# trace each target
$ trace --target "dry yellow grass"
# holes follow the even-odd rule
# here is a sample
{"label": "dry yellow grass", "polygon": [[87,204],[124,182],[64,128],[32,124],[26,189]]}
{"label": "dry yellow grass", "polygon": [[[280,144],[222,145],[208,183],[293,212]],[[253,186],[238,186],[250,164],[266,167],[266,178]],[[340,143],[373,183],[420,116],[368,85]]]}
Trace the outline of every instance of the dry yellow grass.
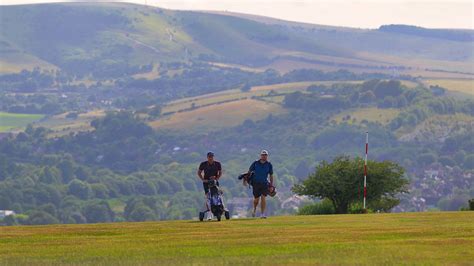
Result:
{"label": "dry yellow grass", "polygon": [[218,67],[225,68],[236,68],[244,71],[258,73],[264,72],[267,69],[265,68],[255,68],[241,65],[235,64],[231,64],[215,62],[207,62],[210,64]]}
{"label": "dry yellow grass", "polygon": [[430,85],[435,86],[433,85],[437,85],[447,89],[451,91],[453,91],[474,95],[474,79],[431,79],[429,80],[425,80],[424,83],[429,86]]}
{"label": "dry yellow grass", "polygon": [[182,100],[174,102],[169,103],[163,107],[163,113],[173,112],[177,112],[183,110],[191,108],[194,104],[195,107],[199,107],[212,104],[216,104],[221,102],[241,99],[244,98],[248,98],[252,96],[251,93],[244,93],[239,90],[230,90],[226,93],[214,94],[207,94],[200,97],[186,98]]}
{"label": "dry yellow grass", "polygon": [[[350,116],[350,119],[347,120],[348,123],[359,123],[363,120],[366,120],[370,122],[378,122],[384,124],[388,123],[400,113],[400,110],[392,108],[386,109],[382,109],[374,107],[370,108],[365,108],[354,110],[346,111],[336,115],[332,119],[339,123],[343,122],[343,118]],[[352,120],[355,119],[355,121]]]}
{"label": "dry yellow grass", "polygon": [[[193,97],[186,98],[170,102],[164,106],[162,112],[165,114],[174,113],[151,123],[154,128],[183,128],[194,127],[200,124],[208,125],[208,122],[200,120],[197,122],[194,116],[202,114],[217,112],[223,112],[226,121],[232,121],[220,125],[236,125],[247,119],[241,117],[251,117],[250,113],[254,112],[257,117],[263,117],[275,111],[281,112],[282,108],[280,105],[283,100],[284,96],[268,96],[271,91],[281,94],[291,93],[297,91],[304,91],[309,85],[331,85],[337,83],[341,83],[341,81],[311,81],[309,82],[296,82],[252,87],[249,92],[243,92],[239,89],[234,89]],[[266,103],[250,99],[256,96],[265,96]],[[250,108],[246,107],[243,111],[238,108],[255,105],[263,107],[261,108]],[[357,84],[363,81],[344,81],[344,83],[350,83]],[[220,109],[229,107],[230,109],[237,108],[231,112]],[[186,110],[194,107],[194,110]]]}
{"label": "dry yellow grass", "polygon": [[54,137],[66,135],[72,132],[85,131],[91,130],[90,122],[95,119],[101,117],[105,116],[105,110],[93,110],[86,113],[80,114],[77,119],[67,119],[66,116],[68,113],[59,114],[52,117],[43,122],[38,124],[38,126],[42,126],[52,130],[54,131],[48,136]]}
{"label": "dry yellow grass", "polygon": [[[340,83],[340,81],[324,81],[320,82],[300,82],[286,83],[252,87],[251,91],[243,92],[239,89],[234,89],[192,97],[182,99],[170,102],[163,107],[163,113],[174,112],[186,109],[191,108],[193,104],[197,107],[212,104],[219,103],[224,101],[237,100],[245,98],[250,98],[254,96],[266,96],[272,90],[278,93],[289,93],[300,90],[305,90],[308,86],[317,84],[322,85],[330,85],[336,83]],[[349,81],[346,83],[357,83],[360,81]]]}
{"label": "dry yellow grass", "polygon": [[[452,61],[438,60],[422,59],[418,57],[388,56],[390,55],[385,54],[362,52],[358,52],[357,56],[364,59],[387,63],[393,65],[411,67],[404,70],[399,71],[399,74],[407,74],[415,77],[420,76],[424,78],[473,78],[473,74],[462,74],[465,73],[472,73],[472,61]],[[425,70],[427,69],[438,69],[443,71]],[[378,72],[385,72],[383,71],[375,71]]]}
{"label": "dry yellow grass", "polygon": [[253,92],[262,91],[269,91],[273,90],[279,93],[289,92],[293,92],[299,90],[305,90],[308,86],[315,85],[332,85],[338,83],[345,83],[358,84],[363,82],[361,81],[309,81],[307,82],[296,82],[277,84],[268,85],[252,87],[251,91]]}
{"label": "dry yellow grass", "polygon": [[154,128],[183,129],[188,129],[207,130],[237,125],[248,119],[257,120],[265,118],[269,113],[276,114],[286,112],[280,105],[251,99],[244,99],[246,100],[241,100],[208,106],[184,112],[176,113],[170,116],[162,118],[156,121],[150,122],[150,125]]}
{"label": "dry yellow grass", "polygon": [[415,82],[406,80],[401,80],[402,85],[403,85],[409,88],[414,88],[418,86],[419,84]]}

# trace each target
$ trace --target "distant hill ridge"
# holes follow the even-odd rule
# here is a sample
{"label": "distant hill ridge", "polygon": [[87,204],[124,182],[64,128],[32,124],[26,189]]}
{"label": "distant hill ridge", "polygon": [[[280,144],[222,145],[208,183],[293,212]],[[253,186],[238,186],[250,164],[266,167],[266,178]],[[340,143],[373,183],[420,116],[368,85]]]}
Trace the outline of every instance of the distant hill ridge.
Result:
{"label": "distant hill ridge", "polygon": [[380,31],[387,32],[404,34],[417,36],[450,40],[454,41],[469,42],[474,42],[474,30],[462,30],[440,29],[431,29],[420,27],[408,25],[397,25],[391,24],[393,25],[384,25],[379,28]]}
{"label": "distant hill ridge", "polygon": [[468,73],[474,60],[472,51],[473,31],[465,30],[441,30],[402,25],[387,25],[375,30],[368,30],[307,24],[249,15],[223,12],[205,12],[177,11],[126,3],[88,3],[71,3],[1,6],[0,53],[1,73],[17,71],[35,66],[46,68],[57,68],[82,75],[92,71],[101,73],[113,70],[129,73],[131,68],[152,63],[197,61],[230,63],[254,67],[271,68],[286,65],[296,68],[312,67],[325,70],[334,70],[317,62],[335,62],[334,66],[348,66],[349,70],[375,71],[401,65],[418,67]]}

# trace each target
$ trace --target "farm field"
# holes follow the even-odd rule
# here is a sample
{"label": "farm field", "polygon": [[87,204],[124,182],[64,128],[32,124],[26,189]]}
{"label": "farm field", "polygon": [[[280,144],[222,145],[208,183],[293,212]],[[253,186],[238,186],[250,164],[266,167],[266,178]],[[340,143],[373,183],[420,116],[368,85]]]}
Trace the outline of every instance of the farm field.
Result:
{"label": "farm field", "polygon": [[[357,84],[363,81],[313,81],[309,82],[297,82],[258,86],[252,87],[250,91],[244,92],[239,89],[234,89],[192,97],[177,100],[169,103],[164,106],[162,112],[165,116],[158,120],[151,123],[153,127],[174,127],[181,124],[181,128],[187,125],[182,123],[184,118],[184,121],[190,122],[199,112],[203,113],[212,112],[219,110],[220,114],[227,119],[228,125],[234,125],[238,124],[230,113],[234,113],[238,110],[232,109],[227,109],[227,107],[238,108],[245,106],[258,105],[263,105],[260,107],[252,107],[239,113],[247,117],[252,110],[256,111],[254,118],[263,118],[267,115],[282,108],[275,105],[282,103],[284,96],[282,95],[298,91],[305,91],[308,86],[315,85],[331,85],[337,83],[350,83]],[[251,97],[261,97],[266,103],[256,101]],[[215,109],[211,106],[218,104],[221,105]],[[241,117],[237,116],[237,120],[241,122]],[[275,93],[279,95],[269,95]],[[201,110],[203,108],[207,109]]]}
{"label": "farm field", "polygon": [[350,123],[359,123],[365,120],[372,122],[378,122],[382,124],[387,124],[400,113],[400,109],[390,108],[384,109],[373,107],[371,108],[363,108],[350,111],[343,112],[334,116],[332,119],[339,123],[346,121]]}
{"label": "farm field", "polygon": [[42,126],[52,130],[54,132],[49,135],[52,136],[61,136],[66,135],[72,132],[85,131],[91,130],[90,122],[95,119],[105,116],[105,110],[92,110],[86,113],[80,113],[76,119],[72,119],[66,118],[67,113],[65,113],[53,116],[43,122],[39,123],[38,126]]}
{"label": "farm field", "polygon": [[[331,85],[337,83],[350,83],[357,84],[363,81],[312,81],[310,82],[297,82],[258,86],[251,87],[250,91],[244,92],[239,89],[234,89],[192,97],[176,100],[165,105],[162,110],[164,116],[150,123],[153,128],[169,128],[173,129],[194,128],[198,128],[208,130],[222,127],[238,125],[246,119],[258,120],[264,118],[270,114],[279,114],[285,111],[281,104],[284,98],[284,94],[291,93],[297,91],[305,91],[308,86],[315,85]],[[221,121],[218,126],[214,125],[217,120]],[[252,98],[253,97],[263,97],[258,100]],[[270,95],[274,93],[278,95]]]}
{"label": "farm field", "polygon": [[447,89],[451,91],[459,92],[467,94],[474,95],[474,79],[429,79],[431,80],[426,80],[423,82],[429,86],[433,86],[437,85]]}
{"label": "farm field", "polygon": [[[295,82],[266,85],[252,87],[250,91],[246,92],[243,92],[239,89],[232,89],[198,96],[194,97],[190,97],[173,101],[170,102],[163,107],[163,113],[175,112],[190,108],[194,105],[196,107],[229,101],[249,98],[254,97],[262,97],[269,98],[278,97],[269,95],[270,91],[279,94],[286,94],[298,91],[305,91],[310,85],[319,85],[330,86],[334,84],[359,84],[364,81],[306,81],[304,82]],[[416,87],[418,84],[414,82],[402,80],[402,84],[410,88]]]}
{"label": "farm field", "polygon": [[45,115],[37,114],[22,114],[12,113],[0,112],[0,132],[10,131],[13,130],[17,129],[21,129],[28,125],[29,124],[39,120],[43,118],[44,116]]}
{"label": "farm field", "polygon": [[289,93],[297,91],[304,91],[309,85],[331,85],[335,83],[356,83],[361,81],[349,81],[345,82],[337,81],[316,81],[312,82],[299,82],[285,83],[252,87],[250,91],[247,92],[243,92],[239,89],[233,89],[192,97],[185,98],[170,102],[163,107],[163,113],[174,112],[190,108],[194,105],[196,107],[228,101],[236,100],[258,96],[266,96],[271,91],[282,94],[285,93]]}
{"label": "farm field", "polygon": [[174,221],[131,223],[33,226],[0,227],[0,265],[46,265],[57,264],[80,265],[143,265],[260,264],[285,265],[320,265],[335,264],[394,265],[405,264],[444,265],[470,265],[474,259],[474,222],[474,212],[430,212],[424,213],[375,214],[363,215],[293,216],[270,217],[266,220],[258,219],[243,219],[218,222]]}
{"label": "farm field", "polygon": [[252,99],[245,99],[216,104],[214,104],[184,112],[174,113],[174,114],[149,123],[154,128],[183,129],[192,129],[208,131],[208,130],[237,125],[248,119],[255,120],[263,119],[269,114],[280,114],[285,112],[284,108],[278,104],[265,102]]}

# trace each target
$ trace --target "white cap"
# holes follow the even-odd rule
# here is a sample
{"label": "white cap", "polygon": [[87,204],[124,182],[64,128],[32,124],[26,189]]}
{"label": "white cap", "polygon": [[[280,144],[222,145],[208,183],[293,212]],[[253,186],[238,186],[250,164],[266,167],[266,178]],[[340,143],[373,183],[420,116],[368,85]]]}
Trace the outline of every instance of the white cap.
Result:
{"label": "white cap", "polygon": [[262,150],[260,154],[261,155],[268,155],[268,151],[266,150]]}

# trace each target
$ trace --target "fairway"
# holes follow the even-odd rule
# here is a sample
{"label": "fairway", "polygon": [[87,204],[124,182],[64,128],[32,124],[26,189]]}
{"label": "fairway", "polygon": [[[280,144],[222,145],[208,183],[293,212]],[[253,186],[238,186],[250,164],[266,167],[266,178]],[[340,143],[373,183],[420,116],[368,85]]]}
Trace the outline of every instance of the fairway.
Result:
{"label": "fairway", "polygon": [[269,265],[360,264],[383,265],[387,264],[470,265],[474,260],[474,212],[434,212],[427,213],[309,216],[271,217],[265,220],[257,219],[247,219],[216,222],[178,221],[76,225],[65,225],[0,227],[0,265],[52,264],[60,263],[69,265],[88,264],[114,265],[211,264],[264,264]]}

